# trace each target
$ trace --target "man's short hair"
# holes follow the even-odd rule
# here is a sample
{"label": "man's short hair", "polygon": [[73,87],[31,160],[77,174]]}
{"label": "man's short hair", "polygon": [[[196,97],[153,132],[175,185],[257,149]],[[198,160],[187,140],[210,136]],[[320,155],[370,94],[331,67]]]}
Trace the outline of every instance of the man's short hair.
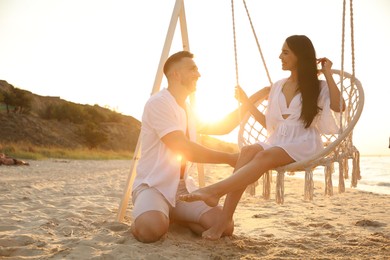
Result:
{"label": "man's short hair", "polygon": [[164,75],[165,73],[166,77],[169,70],[172,66],[174,64],[178,62],[183,58],[191,58],[191,60],[194,56],[193,54],[188,51],[180,51],[170,56],[166,61],[163,68]]}

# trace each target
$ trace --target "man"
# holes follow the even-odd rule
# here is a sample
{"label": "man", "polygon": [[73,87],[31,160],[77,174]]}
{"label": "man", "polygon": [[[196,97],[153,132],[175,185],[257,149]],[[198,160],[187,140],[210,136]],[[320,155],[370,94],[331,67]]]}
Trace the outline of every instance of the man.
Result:
{"label": "man", "polygon": [[[147,243],[158,241],[168,230],[170,223],[174,222],[186,226],[198,235],[213,226],[221,213],[221,207],[209,207],[203,202],[184,202],[175,200],[177,196],[187,193],[197,188],[186,175],[185,162],[229,164],[234,167],[238,158],[238,154],[221,152],[209,149],[196,143],[196,128],[190,108],[186,102],[187,97],[196,90],[196,84],[200,74],[194,61],[192,52],[182,51],[169,56],[165,64],[163,70],[168,82],[168,87],[153,95],[147,102],[144,108],[142,119],[141,140],[142,140],[141,155],[137,168],[137,175],[134,182],[132,196],[134,207],[132,212],[133,222],[131,229],[134,236],[137,240]],[[233,222],[225,230],[223,235],[231,235],[233,231]]]}

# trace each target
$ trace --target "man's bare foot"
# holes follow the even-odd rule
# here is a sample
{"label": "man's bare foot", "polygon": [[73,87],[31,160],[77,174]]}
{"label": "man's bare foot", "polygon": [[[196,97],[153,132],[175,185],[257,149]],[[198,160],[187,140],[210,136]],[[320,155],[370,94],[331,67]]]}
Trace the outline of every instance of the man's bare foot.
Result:
{"label": "man's bare foot", "polygon": [[232,236],[234,227],[232,221],[233,220],[226,222],[219,222],[207,230],[202,233],[202,237],[205,239],[210,240],[217,240],[223,236],[223,235]]}
{"label": "man's bare foot", "polygon": [[181,195],[179,196],[179,200],[185,201],[188,202],[199,201],[203,201],[208,205],[211,207],[214,207],[218,205],[219,199],[221,197],[211,195],[207,193],[204,189],[199,189],[195,191],[188,194]]}

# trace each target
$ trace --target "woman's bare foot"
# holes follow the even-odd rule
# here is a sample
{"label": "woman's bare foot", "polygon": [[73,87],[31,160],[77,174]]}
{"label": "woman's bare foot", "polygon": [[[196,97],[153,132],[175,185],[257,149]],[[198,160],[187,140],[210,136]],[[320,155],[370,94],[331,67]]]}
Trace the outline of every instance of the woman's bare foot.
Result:
{"label": "woman's bare foot", "polygon": [[211,207],[213,207],[217,206],[219,201],[220,197],[214,195],[208,194],[206,190],[204,189],[199,189],[195,191],[188,194],[181,195],[179,196],[179,200],[185,201],[188,202],[199,201],[203,201],[208,205]]}
{"label": "woman's bare foot", "polygon": [[233,233],[234,228],[232,220],[225,222],[219,222],[207,230],[202,233],[202,237],[205,239],[210,240],[217,240],[223,236],[223,235],[227,236],[231,236]]}

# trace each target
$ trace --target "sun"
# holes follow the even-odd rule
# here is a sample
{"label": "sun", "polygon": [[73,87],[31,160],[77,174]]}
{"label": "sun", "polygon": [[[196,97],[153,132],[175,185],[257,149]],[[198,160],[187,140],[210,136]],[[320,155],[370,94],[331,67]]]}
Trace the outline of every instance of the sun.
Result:
{"label": "sun", "polygon": [[217,104],[211,104],[207,102],[203,102],[200,104],[198,103],[195,107],[195,114],[197,118],[200,122],[206,123],[210,123],[215,122],[223,118],[226,112],[220,110],[222,110],[220,107],[219,109]]}
{"label": "sun", "polygon": [[204,97],[200,97],[199,93],[197,93],[196,97],[196,101],[195,103],[191,103],[192,105],[193,110],[198,122],[203,123],[208,123],[213,122],[216,120],[218,120],[218,116],[219,112],[218,112],[212,107],[211,106],[210,101],[205,99]]}
{"label": "sun", "polygon": [[196,116],[200,122],[207,123],[211,123],[216,122],[221,120],[229,113],[238,107],[237,101],[232,97],[231,98],[221,97],[221,95],[217,93],[217,94],[210,92],[206,93],[200,92],[196,92],[196,101],[193,107]]}

